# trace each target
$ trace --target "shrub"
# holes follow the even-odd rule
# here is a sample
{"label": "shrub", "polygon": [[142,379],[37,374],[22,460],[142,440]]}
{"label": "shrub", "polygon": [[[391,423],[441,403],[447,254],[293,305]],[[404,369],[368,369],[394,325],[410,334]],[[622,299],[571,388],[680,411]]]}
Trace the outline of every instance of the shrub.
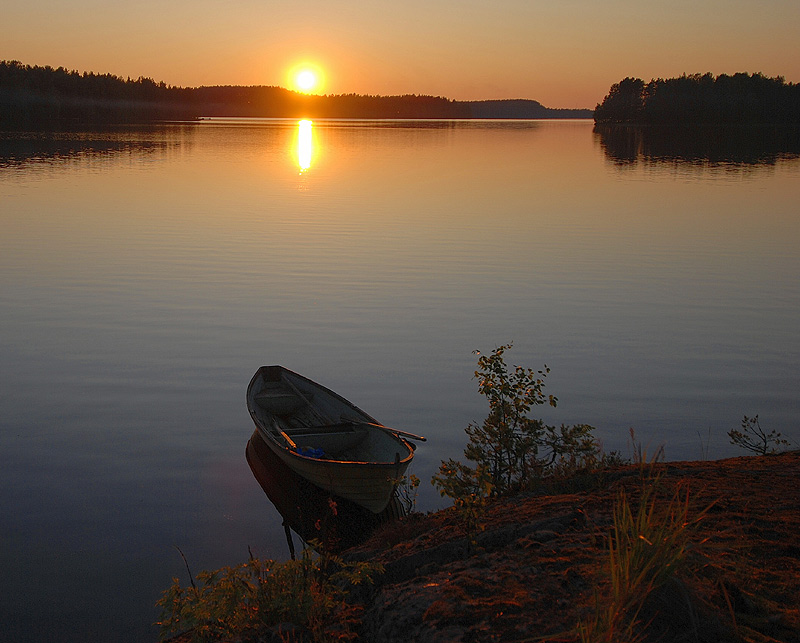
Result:
{"label": "shrub", "polygon": [[[489,402],[489,414],[481,424],[472,423],[465,429],[470,441],[464,451],[465,457],[488,475],[493,494],[502,494],[527,489],[557,468],[562,472],[567,468],[579,469],[597,458],[598,446],[592,435],[593,427],[583,424],[557,427],[546,425],[542,420],[529,418],[528,414],[533,406],[548,404],[554,408],[557,404],[557,397],[544,394],[545,379],[550,370],[546,367],[537,371],[519,366],[509,370],[504,360],[504,353],[513,346],[509,344],[496,348],[489,356],[478,353],[478,369],[475,373],[479,391]],[[443,486],[442,481],[459,470],[452,460],[440,467],[439,475],[431,481],[441,489],[442,495],[450,495],[450,489]],[[452,485],[452,490],[459,490],[458,485]]]}
{"label": "shrub", "polygon": [[482,528],[480,521],[488,499],[493,490],[493,486],[489,475],[485,467],[480,464],[475,470],[451,459],[446,462],[442,462],[438,475],[434,475],[431,483],[440,489],[440,495],[450,497],[453,501],[453,506],[462,523],[467,538],[468,550],[472,551],[476,543],[476,535]]}
{"label": "shrub", "polygon": [[236,566],[198,574],[197,584],[191,579],[191,587],[182,588],[177,577],[156,604],[162,609],[160,622],[162,641],[174,634],[189,631],[192,641],[201,642],[234,639],[242,641],[254,641],[269,635],[271,628],[288,623],[295,625],[299,634],[293,638],[314,641],[342,640],[355,638],[352,628],[356,621],[356,609],[345,601],[350,586],[369,581],[381,567],[368,563],[344,563],[338,558],[328,554],[316,558],[307,547],[300,559],[280,563],[252,558],[247,562]]}
{"label": "shrub", "polygon": [[745,415],[741,423],[742,431],[734,429],[728,432],[730,443],[760,455],[764,455],[778,452],[780,448],[789,446],[789,441],[781,438],[781,434],[773,430],[768,434],[761,428],[758,415],[750,418]]}

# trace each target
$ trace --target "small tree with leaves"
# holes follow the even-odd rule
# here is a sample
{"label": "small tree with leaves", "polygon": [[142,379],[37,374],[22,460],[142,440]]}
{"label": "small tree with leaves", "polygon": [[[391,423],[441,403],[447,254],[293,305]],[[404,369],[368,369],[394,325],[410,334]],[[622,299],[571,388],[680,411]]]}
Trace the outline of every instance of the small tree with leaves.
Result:
{"label": "small tree with leaves", "polygon": [[772,453],[776,453],[783,447],[787,447],[790,445],[789,441],[782,438],[780,433],[773,431],[766,433],[760,425],[758,414],[753,417],[744,416],[741,424],[742,430],[733,429],[728,432],[731,444],[741,447],[747,450],[760,455],[764,455]]}

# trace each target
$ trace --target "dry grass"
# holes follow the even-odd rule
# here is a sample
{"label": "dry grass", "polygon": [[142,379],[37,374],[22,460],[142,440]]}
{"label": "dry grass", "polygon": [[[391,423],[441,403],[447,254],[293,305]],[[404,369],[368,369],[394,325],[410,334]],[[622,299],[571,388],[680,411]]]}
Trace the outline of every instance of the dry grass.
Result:
{"label": "dry grass", "polygon": [[661,592],[670,582],[675,589],[683,586],[677,582],[678,574],[686,563],[694,528],[709,509],[693,513],[690,508],[689,491],[679,486],[666,498],[659,493],[660,474],[652,467],[647,470],[642,469],[642,483],[636,499],[632,499],[624,488],[619,491],[614,505],[612,533],[608,539],[608,560],[607,567],[609,592],[607,596],[596,595],[596,608],[592,617],[581,622],[578,627],[578,635],[582,643],[636,643],[645,639],[645,632],[654,617],[642,618],[642,614],[654,593]]}

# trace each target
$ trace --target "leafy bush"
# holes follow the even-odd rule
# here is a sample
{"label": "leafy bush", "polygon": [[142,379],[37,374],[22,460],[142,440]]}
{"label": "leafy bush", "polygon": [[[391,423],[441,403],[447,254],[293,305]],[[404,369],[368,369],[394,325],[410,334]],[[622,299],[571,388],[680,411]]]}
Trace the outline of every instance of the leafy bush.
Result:
{"label": "leafy bush", "polygon": [[156,604],[162,609],[160,622],[162,641],[174,634],[189,631],[192,641],[200,642],[234,639],[242,641],[254,641],[269,635],[270,630],[281,624],[291,624],[297,628],[293,639],[317,642],[357,638],[353,630],[358,611],[346,602],[349,587],[371,580],[373,574],[380,571],[380,566],[368,563],[344,563],[338,558],[328,554],[316,558],[307,547],[300,559],[280,563],[252,558],[247,562],[236,566],[198,574],[198,585],[191,579],[191,587],[182,588],[177,577]]}
{"label": "leafy bush", "polygon": [[[546,425],[542,420],[529,418],[528,414],[533,406],[548,404],[554,408],[557,404],[557,397],[544,394],[545,378],[549,372],[547,366],[537,371],[516,365],[510,372],[504,360],[504,353],[513,346],[509,344],[495,348],[489,356],[478,353],[478,370],[474,372],[479,383],[478,390],[489,402],[489,414],[481,424],[472,423],[465,429],[470,441],[464,451],[465,457],[488,475],[493,494],[503,494],[529,488],[546,475],[560,469],[572,468],[576,470],[597,459],[598,447],[592,435],[593,427],[583,424],[557,427]],[[442,481],[458,472],[465,474],[465,466],[451,460],[440,467],[439,475],[433,478],[433,484],[440,488],[442,495],[448,495],[461,489],[458,485],[444,485]]]}
{"label": "leafy bush", "polygon": [[442,462],[438,475],[433,475],[432,484],[439,488],[441,495],[450,497],[453,501],[454,508],[462,522],[467,538],[468,548],[470,552],[476,544],[476,535],[482,529],[480,521],[488,499],[494,489],[487,469],[482,464],[473,469],[457,461],[451,459],[446,462]]}
{"label": "leafy bush", "polygon": [[441,463],[438,473],[432,477],[431,483],[439,489],[441,495],[452,498],[454,508],[462,521],[470,549],[475,545],[477,532],[481,530],[481,518],[489,497],[529,489],[548,475],[568,476],[599,463],[614,461],[615,455],[608,459],[602,455],[592,435],[593,427],[583,424],[570,427],[563,424],[558,428],[527,416],[533,406],[547,404],[556,407],[558,398],[544,393],[544,379],[549,372],[547,367],[537,371],[517,366],[510,373],[502,355],[513,346],[508,344],[497,348],[489,355],[478,354],[478,370],[474,372],[479,384],[479,392],[486,397],[489,404],[489,414],[482,424],[471,423],[466,429],[469,440],[464,452],[466,458],[476,464],[474,468],[453,459]]}

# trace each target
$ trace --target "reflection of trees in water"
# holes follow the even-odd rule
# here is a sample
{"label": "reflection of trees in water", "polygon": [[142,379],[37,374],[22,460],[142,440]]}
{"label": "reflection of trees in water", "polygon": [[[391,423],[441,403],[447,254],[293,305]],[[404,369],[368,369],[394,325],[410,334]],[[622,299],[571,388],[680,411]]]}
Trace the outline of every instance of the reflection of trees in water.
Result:
{"label": "reflection of trees in water", "polygon": [[[90,132],[50,132],[46,133],[28,132],[0,133],[0,169],[28,166],[37,164],[50,165],[66,162],[93,162],[126,155],[150,156],[154,158],[162,157],[172,149],[183,146],[191,142],[187,135],[193,131],[190,127],[163,127],[97,130]],[[181,128],[182,137],[175,137],[175,128]]]}
{"label": "reflection of trees in water", "polygon": [[639,162],[652,163],[666,162],[671,163],[735,165],[751,166],[773,165],[779,160],[800,158],[800,127],[780,127],[758,126],[726,127],[701,126],[693,127],[670,127],[614,125],[595,125],[594,135],[608,158],[618,165],[631,165]]}

